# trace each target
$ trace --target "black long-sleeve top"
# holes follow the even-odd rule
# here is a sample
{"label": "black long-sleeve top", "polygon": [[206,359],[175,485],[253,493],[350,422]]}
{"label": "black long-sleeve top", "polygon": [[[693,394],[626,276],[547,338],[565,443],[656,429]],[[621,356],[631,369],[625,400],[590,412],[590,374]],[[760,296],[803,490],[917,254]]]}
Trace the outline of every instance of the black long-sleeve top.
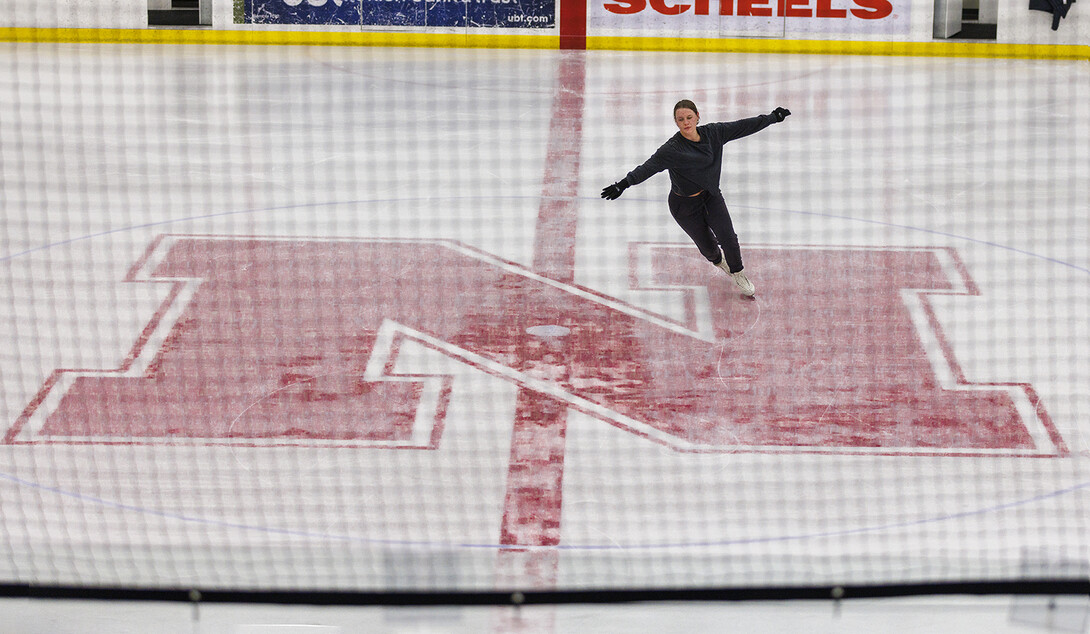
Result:
{"label": "black long-sleeve top", "polygon": [[694,142],[687,139],[678,132],[665,143],[645,162],[627,174],[626,179],[630,186],[641,183],[660,171],[668,170],[672,192],[682,196],[691,196],[703,190],[719,194],[722,165],[723,147],[727,142],[750,135],[767,127],[775,121],[770,115],[761,115],[732,122],[719,122],[696,126],[701,141]]}

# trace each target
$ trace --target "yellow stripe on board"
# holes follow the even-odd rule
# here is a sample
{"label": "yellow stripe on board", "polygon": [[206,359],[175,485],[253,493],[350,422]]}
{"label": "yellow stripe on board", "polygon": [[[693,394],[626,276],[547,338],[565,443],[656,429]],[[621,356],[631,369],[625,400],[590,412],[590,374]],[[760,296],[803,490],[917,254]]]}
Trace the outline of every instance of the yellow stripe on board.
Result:
{"label": "yellow stripe on board", "polygon": [[[559,35],[519,35],[480,33],[444,33],[239,29],[221,30],[204,28],[184,29],[32,28],[0,27],[0,41],[31,42],[245,45],[375,46],[380,47],[487,48],[503,49],[518,48],[559,49]],[[674,38],[587,36],[587,50],[617,50],[848,55],[862,55],[1090,60],[1090,45],[1048,45],[942,41],[930,42],[847,41],[831,40],[797,40],[765,38]]]}
{"label": "yellow stripe on board", "polygon": [[559,48],[559,36],[491,34],[487,33],[441,33],[334,31],[255,29],[221,30],[205,28],[179,29],[35,28],[10,28],[0,28],[0,41],[79,43],[137,43],[160,44],[352,46],[460,48]]}

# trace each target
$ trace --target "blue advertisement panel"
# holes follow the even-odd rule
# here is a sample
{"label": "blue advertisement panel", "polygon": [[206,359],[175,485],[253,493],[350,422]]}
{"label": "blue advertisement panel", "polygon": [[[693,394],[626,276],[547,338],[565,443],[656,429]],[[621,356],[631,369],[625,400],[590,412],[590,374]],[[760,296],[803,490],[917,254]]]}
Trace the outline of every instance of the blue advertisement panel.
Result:
{"label": "blue advertisement panel", "polygon": [[361,0],[245,0],[244,19],[246,23],[257,24],[302,24],[325,25],[359,25],[361,20]]}
{"label": "blue advertisement panel", "polygon": [[528,28],[551,28],[555,26],[556,0],[245,0],[243,21],[252,24],[288,24],[441,27]]}
{"label": "blue advertisement panel", "polygon": [[556,4],[554,0],[472,0],[468,5],[468,27],[520,28],[552,28],[555,24],[555,10]]}
{"label": "blue advertisement panel", "polygon": [[541,28],[552,28],[555,24],[555,0],[362,0],[362,20],[364,25],[442,27]]}
{"label": "blue advertisement panel", "polygon": [[417,26],[424,25],[426,12],[425,3],[419,0],[361,0],[361,17],[363,25],[406,26]]}

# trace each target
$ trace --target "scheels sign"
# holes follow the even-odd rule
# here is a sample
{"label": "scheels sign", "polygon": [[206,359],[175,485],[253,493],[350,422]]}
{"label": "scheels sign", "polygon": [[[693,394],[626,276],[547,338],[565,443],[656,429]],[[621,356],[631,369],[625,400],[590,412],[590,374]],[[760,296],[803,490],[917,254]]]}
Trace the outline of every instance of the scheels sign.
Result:
{"label": "scheels sign", "polygon": [[[851,17],[867,20],[878,20],[891,16],[894,5],[888,0],[853,0],[853,8],[833,8],[831,0],[719,0],[715,14],[722,16],[754,17],[825,18],[841,19]],[[664,15],[712,15],[711,0],[699,0],[672,2],[668,0],[615,0],[602,5],[606,11],[619,15],[641,14],[648,10]]]}

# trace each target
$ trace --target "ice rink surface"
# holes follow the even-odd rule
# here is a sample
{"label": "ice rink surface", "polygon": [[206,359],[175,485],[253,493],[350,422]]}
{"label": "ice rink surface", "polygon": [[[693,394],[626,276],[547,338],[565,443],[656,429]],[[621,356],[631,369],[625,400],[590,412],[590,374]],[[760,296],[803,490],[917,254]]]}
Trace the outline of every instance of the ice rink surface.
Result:
{"label": "ice rink surface", "polygon": [[[0,44],[0,295],[0,430],[0,583],[296,590],[506,590],[891,583],[1087,576],[1090,520],[1090,72],[1085,62],[618,52],[25,44]],[[3,603],[45,632],[169,623],[172,631],[253,631],[245,623],[327,623],[330,631],[709,631],[724,620],[788,630],[871,631],[894,622],[925,631],[1032,631],[1043,612],[1018,602],[935,599],[845,606],[690,606],[336,611],[211,607],[194,623],[187,606],[130,606],[126,620],[91,604]],[[697,102],[703,122],[737,120],[789,107],[789,119],[726,145],[722,187],[757,295],[749,300],[701,256],[669,215],[664,173],[607,202],[598,196],[676,132],[670,110],[683,97]]]}

